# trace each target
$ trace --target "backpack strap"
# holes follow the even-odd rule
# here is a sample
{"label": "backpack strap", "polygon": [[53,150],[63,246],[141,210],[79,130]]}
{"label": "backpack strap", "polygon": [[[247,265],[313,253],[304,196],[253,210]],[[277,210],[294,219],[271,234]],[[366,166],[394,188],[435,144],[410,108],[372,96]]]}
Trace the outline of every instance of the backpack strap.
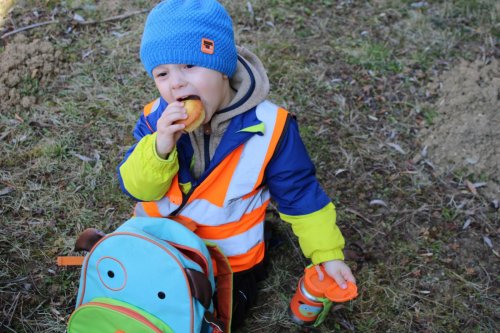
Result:
{"label": "backpack strap", "polygon": [[202,305],[207,309],[210,307],[213,292],[212,287],[210,282],[207,278],[203,273],[193,269],[187,268],[186,267],[185,271],[189,281],[191,292],[194,297],[199,300]]}
{"label": "backpack strap", "polygon": [[222,332],[230,332],[232,312],[232,300],[233,278],[233,273],[226,256],[221,251],[215,243],[205,242],[215,266],[216,275],[217,305],[217,317],[223,324],[227,331],[223,330]]}

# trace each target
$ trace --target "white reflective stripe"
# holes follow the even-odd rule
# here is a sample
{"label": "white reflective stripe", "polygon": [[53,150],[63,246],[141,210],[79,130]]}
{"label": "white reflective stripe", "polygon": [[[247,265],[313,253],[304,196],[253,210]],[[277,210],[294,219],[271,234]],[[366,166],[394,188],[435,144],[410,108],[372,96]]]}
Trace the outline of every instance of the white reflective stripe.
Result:
{"label": "white reflective stripe", "polygon": [[241,234],[231,237],[225,239],[219,240],[206,239],[206,240],[217,244],[222,251],[225,256],[234,256],[246,253],[258,244],[263,241],[264,229],[264,225],[263,221]]}
{"label": "white reflective stripe", "polygon": [[[159,211],[161,215],[165,217],[170,215],[171,211],[172,212],[179,207],[179,206],[172,203],[168,200],[169,199],[165,197],[160,200],[155,202]],[[138,202],[135,207],[134,211],[134,215],[140,217],[149,217],[148,213],[147,212],[144,207],[142,202]]]}
{"label": "white reflective stripe", "polygon": [[274,130],[278,112],[278,107],[270,102],[266,101],[257,106],[256,112],[257,118],[263,122],[265,126],[265,130],[263,135],[254,135],[245,145],[239,162],[232,177],[226,194],[225,203],[231,200],[245,195],[250,192],[257,181],[263,166]]}
{"label": "white reflective stripe", "polygon": [[142,202],[138,202],[135,207],[134,211],[134,215],[138,217],[148,217],[148,216],[142,204]]}
{"label": "white reflective stripe", "polygon": [[197,199],[187,205],[181,210],[180,215],[190,218],[200,225],[211,226],[216,226],[241,220],[244,214],[249,213],[256,209],[260,208],[264,203],[270,199],[270,195],[269,190],[263,188],[257,192],[254,196],[244,199],[240,198],[227,203],[224,207],[219,207],[204,199]]}
{"label": "white reflective stripe", "polygon": [[163,198],[157,201],[156,202],[159,211],[162,216],[168,216],[180,206],[171,202],[168,197],[163,197]]}
{"label": "white reflective stripe", "polygon": [[150,114],[156,111],[158,108],[160,104],[160,98],[157,98],[152,106],[151,111],[150,109]]}

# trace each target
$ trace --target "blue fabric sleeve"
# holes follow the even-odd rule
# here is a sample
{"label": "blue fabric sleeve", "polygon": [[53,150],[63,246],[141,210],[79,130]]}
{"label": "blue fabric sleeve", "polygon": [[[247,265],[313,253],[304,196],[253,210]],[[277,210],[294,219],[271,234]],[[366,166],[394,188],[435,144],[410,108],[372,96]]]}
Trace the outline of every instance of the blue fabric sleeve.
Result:
{"label": "blue fabric sleeve", "polygon": [[300,136],[297,123],[291,116],[287,126],[275,153],[268,165],[265,174],[265,181],[269,188],[272,197],[276,202],[281,213],[288,215],[303,215],[315,212],[323,208],[331,201],[324,191],[321,187],[315,175],[315,168],[309,156],[305,146]]}

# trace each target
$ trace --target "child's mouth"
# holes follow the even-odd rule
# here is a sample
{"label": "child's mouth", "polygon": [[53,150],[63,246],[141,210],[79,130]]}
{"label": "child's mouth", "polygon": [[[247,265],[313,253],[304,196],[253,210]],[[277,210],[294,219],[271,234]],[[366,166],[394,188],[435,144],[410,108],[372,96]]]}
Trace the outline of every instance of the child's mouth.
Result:
{"label": "child's mouth", "polygon": [[196,95],[187,95],[189,96],[182,97],[177,99],[177,101],[181,102],[187,100],[200,100],[200,97]]}

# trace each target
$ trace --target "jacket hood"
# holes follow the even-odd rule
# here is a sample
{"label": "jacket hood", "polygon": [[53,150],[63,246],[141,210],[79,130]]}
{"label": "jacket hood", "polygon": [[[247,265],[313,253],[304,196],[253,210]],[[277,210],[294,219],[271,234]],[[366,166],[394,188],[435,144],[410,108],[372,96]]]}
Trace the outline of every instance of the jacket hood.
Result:
{"label": "jacket hood", "polygon": [[247,49],[243,47],[237,47],[238,53],[238,58],[237,69],[230,81],[231,87],[236,93],[229,106],[216,112],[211,122],[212,130],[216,130],[218,125],[256,106],[267,98],[269,91],[269,80],[263,64],[257,56]]}
{"label": "jacket hood", "polygon": [[[269,80],[265,69],[259,58],[249,50],[243,47],[237,47],[238,55],[238,60],[236,72],[230,80],[230,86],[235,92],[234,97],[228,106],[216,112],[212,117],[210,122],[211,134],[209,145],[209,154],[211,160],[219,143],[232,118],[249,110],[256,106],[267,98],[269,91]],[[203,172],[206,157],[203,127],[202,125],[200,128],[189,134],[193,148],[195,158],[193,172],[196,179]]]}

